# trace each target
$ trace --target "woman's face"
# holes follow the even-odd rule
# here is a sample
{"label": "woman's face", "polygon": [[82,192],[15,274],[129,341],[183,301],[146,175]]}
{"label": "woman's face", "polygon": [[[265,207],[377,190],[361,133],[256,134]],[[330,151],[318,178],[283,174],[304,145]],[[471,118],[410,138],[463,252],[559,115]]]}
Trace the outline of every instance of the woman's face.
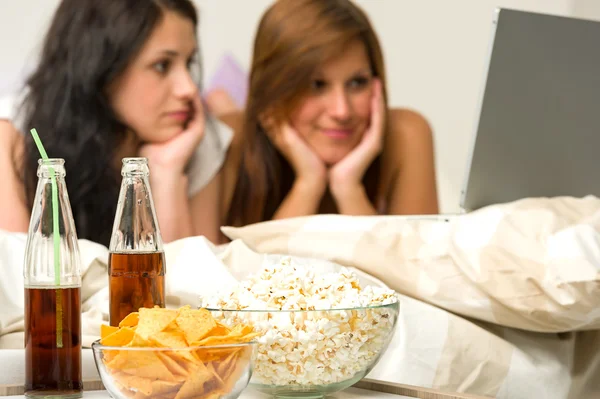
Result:
{"label": "woman's face", "polygon": [[167,141],[182,132],[194,112],[202,112],[202,110],[193,110],[191,104],[192,99],[199,95],[197,86],[189,72],[197,51],[197,44],[194,26],[192,21],[172,12],[165,12],[162,19],[151,34],[139,53],[120,77],[111,84],[108,91],[112,106],[118,118],[135,133],[140,141],[158,143]]}
{"label": "woman's face", "polygon": [[320,67],[312,80],[311,93],[301,100],[300,104],[290,115],[290,124],[325,163],[329,165],[337,163],[358,145],[369,125],[371,111],[372,81],[373,77],[365,46],[362,42],[358,40],[350,43],[340,57],[334,59]]}

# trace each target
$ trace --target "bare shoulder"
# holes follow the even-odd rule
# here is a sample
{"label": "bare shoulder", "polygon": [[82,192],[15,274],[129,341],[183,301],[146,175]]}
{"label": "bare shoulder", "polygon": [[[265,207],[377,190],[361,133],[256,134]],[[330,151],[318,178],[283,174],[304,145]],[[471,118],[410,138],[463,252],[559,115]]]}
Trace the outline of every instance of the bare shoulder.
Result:
{"label": "bare shoulder", "polygon": [[0,120],[0,162],[3,167],[11,166],[11,171],[16,163],[20,161],[23,154],[24,146],[24,142],[23,135],[16,129],[12,123],[6,120]]}
{"label": "bare shoulder", "polygon": [[22,134],[8,121],[0,120],[0,167],[5,173],[5,177],[3,181],[3,194],[0,198],[0,228],[9,231],[26,232],[29,221],[29,211],[26,205],[25,192],[19,173],[24,153],[24,140]]}
{"label": "bare shoulder", "polygon": [[389,112],[389,126],[384,153],[384,166],[388,172],[389,179],[386,193],[388,200],[387,213],[392,214],[430,214],[438,212],[438,207],[435,168],[433,137],[432,129],[427,119],[417,112],[405,109],[394,109]]}
{"label": "bare shoulder", "polygon": [[413,110],[407,109],[390,109],[389,114],[389,139],[395,151],[402,149],[410,151],[416,147],[427,147],[432,145],[433,137],[431,126],[425,117],[421,114]]}
{"label": "bare shoulder", "polygon": [[219,115],[218,118],[220,120],[224,123],[231,128],[236,131],[241,129],[243,124],[243,120],[244,114],[240,111],[236,111],[230,113]]}
{"label": "bare shoulder", "polygon": [[387,165],[395,169],[399,167],[410,159],[414,159],[417,154],[421,157],[433,157],[433,135],[431,127],[426,118],[421,114],[415,111],[407,109],[390,109],[388,116],[388,134],[385,139],[384,152],[384,158],[387,159]]}
{"label": "bare shoulder", "polygon": [[233,130],[233,136],[232,145],[238,145],[242,138],[243,131],[244,115],[242,111],[237,111],[217,116],[219,120]]}

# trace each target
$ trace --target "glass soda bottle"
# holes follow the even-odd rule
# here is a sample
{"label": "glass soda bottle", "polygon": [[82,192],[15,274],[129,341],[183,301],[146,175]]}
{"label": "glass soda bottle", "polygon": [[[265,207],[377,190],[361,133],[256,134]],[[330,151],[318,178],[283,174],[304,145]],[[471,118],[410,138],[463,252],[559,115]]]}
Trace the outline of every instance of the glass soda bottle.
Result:
{"label": "glass soda bottle", "polygon": [[30,397],[58,397],[77,398],[82,396],[83,385],[81,371],[81,277],[80,256],[76,232],[65,181],[64,159],[47,159],[38,161],[39,165],[37,171],[38,181],[31,216],[26,246],[23,273],[24,277],[25,345],[26,366],[25,375],[25,396]]}
{"label": "glass soda bottle", "polygon": [[109,249],[109,298],[110,326],[117,326],[124,317],[142,307],[151,308],[155,306],[165,307],[165,279],[166,267],[161,236],[149,183],[149,170],[146,158],[124,158],[122,168],[122,181]]}

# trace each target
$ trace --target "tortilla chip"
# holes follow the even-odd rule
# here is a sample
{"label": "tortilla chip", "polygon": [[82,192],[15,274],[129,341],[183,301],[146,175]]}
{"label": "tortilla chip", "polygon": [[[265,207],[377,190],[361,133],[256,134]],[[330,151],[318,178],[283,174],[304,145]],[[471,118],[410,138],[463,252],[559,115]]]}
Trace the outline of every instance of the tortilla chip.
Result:
{"label": "tortilla chip", "polygon": [[127,389],[129,380],[132,374],[128,374],[120,371],[114,371],[110,373],[113,381],[117,387],[128,390]]}
{"label": "tortilla chip", "polygon": [[254,330],[252,326],[240,324],[236,326],[236,327],[232,329],[229,335],[231,336],[235,336],[244,337],[253,333]]}
{"label": "tortilla chip", "polygon": [[152,392],[152,396],[158,395],[162,395],[173,392],[173,396],[175,396],[175,392],[183,385],[183,382],[172,382],[157,380],[151,382]]}
{"label": "tortilla chip", "polygon": [[211,362],[206,365],[208,370],[212,373],[217,382],[218,382],[219,386],[223,386],[224,384],[224,382],[222,378],[221,378],[214,365],[215,362]]}
{"label": "tortilla chip", "polygon": [[229,361],[228,369],[222,374],[224,382],[223,389],[226,392],[230,392],[233,388],[244,372],[248,363],[252,362],[251,356],[251,352],[247,350],[247,353],[238,352],[234,358]]}
{"label": "tortilla chip", "polygon": [[208,335],[213,336],[222,336],[229,335],[230,331],[230,329],[224,326],[220,326],[218,325],[210,331]]}
{"label": "tortilla chip", "polygon": [[188,346],[183,333],[178,331],[174,332],[167,331],[163,331],[152,335],[149,337],[149,341],[154,344],[152,346],[168,348],[187,348]]}
{"label": "tortilla chip", "polygon": [[222,388],[222,384],[220,383],[220,379],[218,379],[213,374],[213,378],[212,378],[204,384],[204,394],[207,395],[212,394],[216,392],[220,392]]}
{"label": "tortilla chip", "polygon": [[138,325],[139,321],[139,313],[137,312],[133,312],[128,315],[119,323],[119,327],[123,327],[127,326],[130,327],[134,327]]}
{"label": "tortilla chip", "polygon": [[177,381],[179,381],[178,376],[184,378],[180,381],[184,381],[188,376],[188,372],[186,368],[182,364],[172,357],[169,352],[157,352],[157,355],[159,358],[165,365],[174,376]]}
{"label": "tortilla chip", "polygon": [[182,399],[191,398],[195,396],[199,396],[205,392],[204,385],[213,378],[213,374],[209,371],[203,363],[196,363],[194,370],[190,374],[189,378],[182,386],[175,397],[175,399]]}
{"label": "tortilla chip", "polygon": [[100,333],[101,339],[102,339],[115,332],[119,330],[119,327],[115,327],[103,324],[102,326],[101,324],[101,335]]}
{"label": "tortilla chip", "polygon": [[148,378],[141,377],[134,375],[124,378],[125,382],[124,385],[130,389],[138,393],[142,393],[146,398],[152,394],[152,379]]}
{"label": "tortilla chip", "polygon": [[232,369],[232,365],[234,364],[237,357],[236,353],[232,353],[218,364],[217,369],[219,375],[222,376],[223,380],[227,380],[229,375],[229,373]]}
{"label": "tortilla chip", "polygon": [[135,333],[130,327],[124,327],[117,330],[105,337],[101,339],[100,343],[106,346],[110,346],[121,347],[127,345],[132,340]]}
{"label": "tortilla chip", "polygon": [[154,335],[149,338],[150,342],[156,347],[172,348],[176,349],[181,347],[181,350],[175,350],[171,352],[167,352],[174,358],[179,358],[191,362],[196,362],[198,359],[194,355],[192,350],[187,350],[188,346],[182,332],[174,332],[172,333],[164,331]]}
{"label": "tortilla chip", "polygon": [[[121,390],[124,396],[135,399],[169,399],[218,398],[229,393],[251,361],[252,348],[234,345],[250,341],[258,335],[250,325],[240,325],[230,328],[216,321],[206,309],[196,310],[186,306],[177,310],[158,308],[140,308],[139,312],[134,312],[125,317],[118,327],[101,326],[101,343],[108,346],[150,348],[165,348],[169,350],[119,350],[104,351],[104,363],[113,377],[114,384]],[[198,346],[223,345],[233,343],[233,347],[213,348],[193,348]]]}
{"label": "tortilla chip", "polygon": [[242,336],[241,335],[237,336],[233,335],[232,336],[233,332],[226,336],[210,336],[203,339],[195,343],[196,345],[201,346],[207,346],[220,345],[233,344],[244,343],[249,342],[256,337],[260,335],[259,333],[253,333]]}
{"label": "tortilla chip", "polygon": [[200,348],[195,351],[196,357],[205,363],[217,361],[221,362],[222,361],[227,358],[233,353],[239,351],[242,347],[234,347],[230,348],[217,349],[209,348]]}
{"label": "tortilla chip", "polygon": [[200,340],[209,334],[217,325],[211,313],[205,309],[182,309],[176,320],[179,327],[183,332],[188,343]]}
{"label": "tortilla chip", "polygon": [[164,330],[172,321],[176,319],[178,312],[177,310],[158,308],[139,308],[139,321],[136,332],[141,338],[147,339],[151,336]]}
{"label": "tortilla chip", "polygon": [[125,372],[132,375],[154,379],[159,379],[165,381],[175,381],[174,376],[165,365],[158,357],[155,352],[149,351],[136,351],[122,350],[119,354],[112,359],[106,366],[113,369]]}

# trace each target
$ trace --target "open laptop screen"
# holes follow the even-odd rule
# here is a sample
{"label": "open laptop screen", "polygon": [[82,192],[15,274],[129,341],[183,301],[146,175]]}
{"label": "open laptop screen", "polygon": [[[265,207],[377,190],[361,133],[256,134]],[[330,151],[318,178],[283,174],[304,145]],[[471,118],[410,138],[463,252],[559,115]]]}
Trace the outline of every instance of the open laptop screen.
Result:
{"label": "open laptop screen", "polygon": [[590,194],[600,196],[600,22],[504,9],[497,10],[487,75],[480,103],[480,112],[461,197],[461,206],[466,210],[474,210],[487,205],[506,202],[528,197],[549,197],[565,195],[580,197]]}

